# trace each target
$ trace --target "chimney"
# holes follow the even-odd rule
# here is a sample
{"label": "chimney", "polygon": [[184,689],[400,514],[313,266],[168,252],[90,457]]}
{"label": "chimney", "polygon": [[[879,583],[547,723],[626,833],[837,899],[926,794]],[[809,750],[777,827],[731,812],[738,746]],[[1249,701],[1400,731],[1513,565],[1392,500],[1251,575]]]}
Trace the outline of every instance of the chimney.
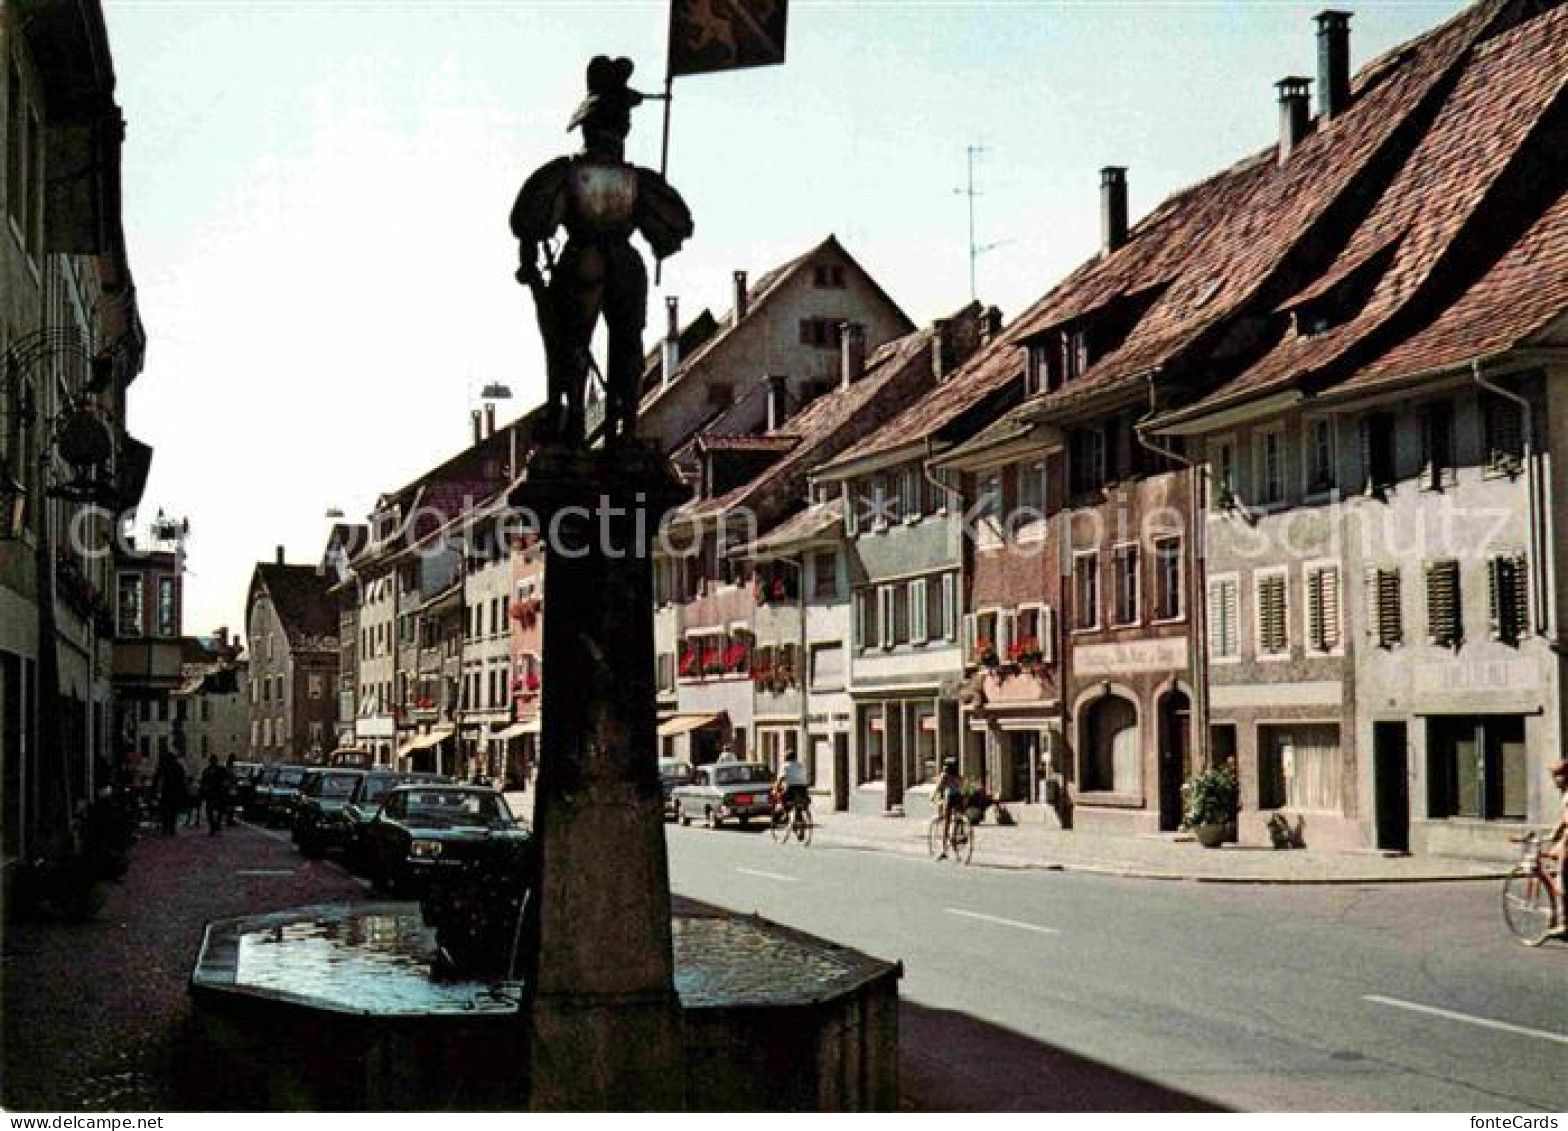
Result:
{"label": "chimney", "polygon": [[487,402],[484,407],[485,429],[485,433],[486,437],[493,436],[496,428],[496,408],[494,403]]}
{"label": "chimney", "polygon": [[1109,166],[1101,169],[1101,196],[1102,254],[1108,256],[1120,248],[1128,241],[1128,212],[1126,168]]}
{"label": "chimney", "polygon": [[1318,101],[1320,118],[1326,121],[1337,117],[1349,107],[1350,95],[1349,24],[1353,13],[1326,9],[1316,17],[1318,28]]}
{"label": "chimney", "polygon": [[665,298],[667,318],[667,329],[663,344],[663,353],[661,379],[662,384],[668,384],[680,362],[679,297],[671,295]]}
{"label": "chimney", "polygon": [[787,377],[783,375],[770,375],[767,379],[767,427],[770,432],[781,428],[788,415],[788,394]]}
{"label": "chimney", "polygon": [[841,369],[841,388],[846,389],[863,376],[864,372],[866,348],[865,343],[865,328],[861,323],[845,322],[840,325]]}
{"label": "chimney", "polygon": [[1277,83],[1279,108],[1279,129],[1278,159],[1281,166],[1286,162],[1296,147],[1305,139],[1310,127],[1310,114],[1309,103],[1311,79],[1299,76],[1288,76]]}
{"label": "chimney", "polygon": [[993,305],[986,308],[981,312],[979,323],[980,345],[987,345],[1000,333],[1003,323],[1002,313],[999,308]]}
{"label": "chimney", "polygon": [[737,325],[747,315],[749,308],[748,277],[745,270],[737,270],[733,272],[734,306],[734,321]]}
{"label": "chimney", "polygon": [[285,564],[285,547],[280,544],[275,547],[275,564],[280,565]]}
{"label": "chimney", "polygon": [[933,329],[931,345],[931,372],[934,383],[940,383],[946,377],[945,364],[946,339],[948,334],[948,324],[947,319],[938,319],[933,322]]}
{"label": "chimney", "polygon": [[479,410],[475,409],[470,412],[471,419],[472,439],[473,445],[478,445],[481,441],[483,437],[482,432],[482,415]]}

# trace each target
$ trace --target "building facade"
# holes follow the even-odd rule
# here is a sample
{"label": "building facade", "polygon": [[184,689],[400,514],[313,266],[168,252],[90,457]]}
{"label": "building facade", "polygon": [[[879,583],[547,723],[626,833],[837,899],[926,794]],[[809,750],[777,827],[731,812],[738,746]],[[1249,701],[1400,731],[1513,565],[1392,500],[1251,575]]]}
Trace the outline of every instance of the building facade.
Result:
{"label": "building facade", "polygon": [[338,609],[330,594],[331,581],[317,565],[289,565],[283,561],[283,547],[279,547],[274,562],[256,565],[249,590],[246,613],[249,656],[250,759],[263,762],[322,762],[335,746],[338,708],[337,687],[341,658],[337,639]]}

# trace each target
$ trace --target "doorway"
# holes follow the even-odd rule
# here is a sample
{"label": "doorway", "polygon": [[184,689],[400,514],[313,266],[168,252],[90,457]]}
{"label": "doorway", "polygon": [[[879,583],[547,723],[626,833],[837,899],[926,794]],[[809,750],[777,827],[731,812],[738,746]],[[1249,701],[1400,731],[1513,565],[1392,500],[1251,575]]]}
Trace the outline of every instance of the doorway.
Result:
{"label": "doorway", "polygon": [[833,786],[833,806],[835,811],[843,812],[849,810],[849,737],[847,733],[836,733],[832,736]]}
{"label": "doorway", "polygon": [[1158,744],[1159,757],[1158,780],[1159,802],[1159,826],[1161,831],[1175,831],[1181,827],[1183,818],[1181,786],[1189,775],[1189,758],[1190,702],[1186,693],[1174,688],[1162,698],[1159,711]]}
{"label": "doorway", "polygon": [[1376,842],[1380,850],[1409,852],[1409,803],[1407,730],[1404,722],[1375,722],[1373,739],[1376,828]]}

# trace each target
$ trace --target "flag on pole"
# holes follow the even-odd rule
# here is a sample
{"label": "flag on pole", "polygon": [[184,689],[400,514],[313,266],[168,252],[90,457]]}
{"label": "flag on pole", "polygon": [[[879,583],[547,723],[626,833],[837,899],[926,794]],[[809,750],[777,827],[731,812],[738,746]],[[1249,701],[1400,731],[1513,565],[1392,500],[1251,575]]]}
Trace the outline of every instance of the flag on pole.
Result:
{"label": "flag on pole", "polygon": [[784,63],[787,0],[671,0],[667,74],[672,77]]}

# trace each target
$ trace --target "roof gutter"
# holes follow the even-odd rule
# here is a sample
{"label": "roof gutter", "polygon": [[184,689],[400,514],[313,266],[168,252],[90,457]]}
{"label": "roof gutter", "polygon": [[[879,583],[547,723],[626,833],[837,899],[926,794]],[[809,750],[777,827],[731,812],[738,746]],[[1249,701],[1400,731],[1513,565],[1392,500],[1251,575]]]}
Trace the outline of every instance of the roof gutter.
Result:
{"label": "roof gutter", "polygon": [[1534,406],[1529,398],[1496,384],[1485,376],[1484,365],[1505,354],[1496,354],[1489,357],[1478,357],[1469,363],[1473,382],[1477,388],[1501,397],[1518,405],[1523,416],[1524,471],[1527,493],[1527,517],[1529,532],[1527,548],[1531,598],[1531,618],[1533,633],[1545,636],[1548,631],[1548,582],[1541,565],[1546,559],[1546,533],[1542,515],[1540,478],[1535,447]]}
{"label": "roof gutter", "polygon": [[1210,739],[1209,710],[1208,637],[1206,591],[1195,563],[1206,561],[1204,538],[1206,524],[1201,508],[1206,492],[1198,490],[1205,483],[1206,465],[1155,442],[1148,434],[1148,426],[1159,416],[1157,380],[1161,370],[1157,367],[1147,373],[1149,411],[1133,426],[1133,435],[1144,449],[1184,466],[1189,478],[1188,533],[1186,540],[1188,551],[1182,564],[1188,607],[1192,611],[1189,649],[1193,680],[1192,743],[1207,767],[1212,756]]}

